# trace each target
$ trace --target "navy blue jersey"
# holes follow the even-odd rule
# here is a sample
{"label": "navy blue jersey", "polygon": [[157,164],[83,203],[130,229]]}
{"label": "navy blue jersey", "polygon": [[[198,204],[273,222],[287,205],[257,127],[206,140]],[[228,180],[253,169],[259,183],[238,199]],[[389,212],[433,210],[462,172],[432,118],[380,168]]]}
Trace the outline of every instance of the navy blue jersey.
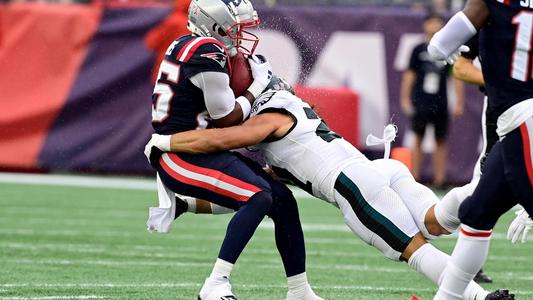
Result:
{"label": "navy blue jersey", "polygon": [[221,72],[230,75],[230,63],[225,49],[222,44],[213,38],[201,37],[186,35],[176,40],[168,49],[165,58],[160,66],[158,78],[152,97],[152,124],[156,133],[166,135],[195,129],[208,127],[210,118],[207,113],[202,90],[192,84],[189,78],[201,72]]}
{"label": "navy blue jersey", "polygon": [[470,51],[466,52],[461,53],[462,56],[468,59],[473,60],[479,56],[479,34],[476,34],[475,36],[468,41],[465,45],[469,47]]}
{"label": "navy blue jersey", "polygon": [[526,99],[533,98],[533,92],[532,53],[531,44],[533,32],[533,9],[529,6],[530,1],[518,0],[485,0],[490,12],[490,18],[488,24],[480,31],[480,57],[484,76],[486,83],[486,88],[489,98],[489,111],[497,117],[510,107]]}
{"label": "navy blue jersey", "polygon": [[418,112],[427,113],[432,113],[436,112],[447,111],[447,78],[449,74],[449,67],[435,62],[431,59],[427,51],[427,43],[423,43],[416,46],[412,52],[409,64],[409,69],[415,72],[416,76],[415,82],[412,91],[412,99],[414,107]]}

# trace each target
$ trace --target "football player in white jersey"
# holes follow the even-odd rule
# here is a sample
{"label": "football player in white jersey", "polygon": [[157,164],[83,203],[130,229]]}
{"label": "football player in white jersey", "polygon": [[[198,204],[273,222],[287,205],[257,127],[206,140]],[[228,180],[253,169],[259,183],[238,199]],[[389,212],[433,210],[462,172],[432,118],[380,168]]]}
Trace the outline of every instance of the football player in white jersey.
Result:
{"label": "football player in white jersey", "polygon": [[[432,233],[445,233],[440,226],[432,223],[430,213],[439,199],[427,188],[416,182],[406,167],[398,161],[386,159],[371,161],[352,145],[327,127],[309,105],[287,90],[280,91],[271,89],[261,94],[252,107],[250,119],[241,125],[222,129],[197,130],[179,133],[171,136],[153,135],[144,152],[149,157],[154,146],[167,153],[176,151],[197,154],[207,153],[255,145],[277,176],[291,181],[313,195],[332,204],[340,209],[349,228],[364,241],[380,250],[388,259],[406,261],[412,269],[423,274],[438,285],[449,256],[427,243],[425,237],[431,237]],[[485,299],[508,299],[508,292],[499,290],[490,294],[472,280],[464,294],[464,299],[476,300]]]}

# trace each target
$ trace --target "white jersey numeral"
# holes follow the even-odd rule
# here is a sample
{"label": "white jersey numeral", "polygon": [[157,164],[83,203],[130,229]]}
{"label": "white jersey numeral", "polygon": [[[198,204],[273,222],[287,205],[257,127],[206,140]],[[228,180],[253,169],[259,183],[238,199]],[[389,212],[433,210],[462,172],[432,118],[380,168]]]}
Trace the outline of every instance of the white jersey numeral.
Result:
{"label": "white jersey numeral", "polygon": [[533,35],[533,13],[531,12],[522,11],[513,18],[513,24],[517,24],[517,31],[515,39],[515,46],[512,59],[511,76],[514,79],[526,82],[528,79],[527,77],[531,58],[530,56],[532,33]]}
{"label": "white jersey numeral", "polygon": [[163,60],[160,66],[157,82],[154,89],[153,94],[157,96],[152,106],[152,122],[163,122],[168,116],[170,109],[170,104],[172,99],[174,95],[171,88],[168,84],[160,82],[161,77],[165,75],[167,80],[177,84],[179,77],[180,70],[180,66],[176,64]]}

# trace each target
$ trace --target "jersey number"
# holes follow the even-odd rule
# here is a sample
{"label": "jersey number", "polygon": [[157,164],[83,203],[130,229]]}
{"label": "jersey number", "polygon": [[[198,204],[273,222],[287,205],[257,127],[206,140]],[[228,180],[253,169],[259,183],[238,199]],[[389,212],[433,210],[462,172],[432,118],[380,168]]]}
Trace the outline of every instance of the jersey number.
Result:
{"label": "jersey number", "polygon": [[517,24],[517,30],[515,40],[515,46],[512,58],[511,73],[511,78],[525,82],[528,78],[527,77],[531,58],[530,54],[531,46],[531,42],[533,31],[533,13],[522,11],[513,18],[513,24]]}
{"label": "jersey number", "polygon": [[173,91],[169,84],[160,82],[164,74],[166,80],[177,84],[178,82],[180,70],[180,66],[170,62],[163,60],[160,66],[157,83],[156,84],[153,93],[152,118],[152,122],[156,122],[160,123],[167,119],[170,111],[170,107],[171,101],[174,95]]}

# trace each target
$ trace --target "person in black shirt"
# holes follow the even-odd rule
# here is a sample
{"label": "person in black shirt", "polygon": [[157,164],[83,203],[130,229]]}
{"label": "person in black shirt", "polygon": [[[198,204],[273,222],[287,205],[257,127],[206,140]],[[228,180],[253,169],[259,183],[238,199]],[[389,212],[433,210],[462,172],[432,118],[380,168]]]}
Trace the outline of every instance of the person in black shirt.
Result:
{"label": "person in black shirt", "polygon": [[[447,153],[446,140],[449,120],[448,107],[447,82],[450,71],[449,67],[441,63],[437,63],[431,60],[427,52],[427,44],[436,31],[442,28],[444,21],[439,15],[432,14],[426,17],[423,24],[425,36],[425,41],[414,48],[411,55],[408,69],[403,76],[400,101],[403,112],[411,118],[412,124],[412,129],[416,135],[415,146],[413,150],[413,174],[417,180],[420,180],[420,171],[423,155],[421,147],[427,125],[432,123],[435,129],[436,147],[433,158],[434,172],[434,185],[440,187],[444,185],[446,177],[446,167]],[[457,80],[456,82],[457,104],[454,111],[454,116],[461,116],[463,112],[463,84]]]}

